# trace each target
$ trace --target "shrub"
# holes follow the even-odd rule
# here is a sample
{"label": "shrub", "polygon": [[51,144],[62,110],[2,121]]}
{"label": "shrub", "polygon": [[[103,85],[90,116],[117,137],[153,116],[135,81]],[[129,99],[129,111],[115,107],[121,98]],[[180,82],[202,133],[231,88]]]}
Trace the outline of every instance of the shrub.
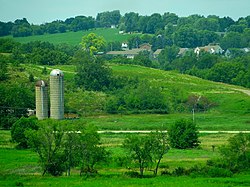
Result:
{"label": "shrub", "polygon": [[33,117],[29,118],[22,117],[17,121],[14,123],[11,129],[11,133],[12,141],[18,143],[17,147],[20,148],[28,148],[28,140],[25,135],[25,132],[28,130],[38,130],[37,119]]}
{"label": "shrub", "polygon": [[232,177],[233,173],[228,169],[221,168],[215,167],[209,167],[207,173],[210,177]]}
{"label": "shrub", "polygon": [[160,175],[166,175],[170,176],[171,174],[171,172],[166,169],[160,173],[162,174]]}
{"label": "shrub", "polygon": [[172,125],[168,131],[168,133],[170,144],[171,147],[174,148],[180,149],[193,148],[198,146],[200,142],[199,143],[198,137],[198,133],[196,125],[191,121],[185,120],[186,119],[183,119],[176,121],[174,125]]}
{"label": "shrub", "polygon": [[125,172],[124,175],[132,178],[140,178],[141,176],[139,172],[131,171],[127,171],[129,172]]}
{"label": "shrub", "polygon": [[248,134],[246,134],[240,133],[232,137],[228,140],[228,145],[223,145],[225,146],[220,147],[220,152],[222,157],[221,164],[225,165],[224,166],[232,171],[236,172],[242,170],[248,169],[250,166],[250,135]]}
{"label": "shrub", "polygon": [[175,168],[175,169],[172,173],[172,175],[177,176],[188,175],[189,174],[188,170],[183,167],[179,167]]}

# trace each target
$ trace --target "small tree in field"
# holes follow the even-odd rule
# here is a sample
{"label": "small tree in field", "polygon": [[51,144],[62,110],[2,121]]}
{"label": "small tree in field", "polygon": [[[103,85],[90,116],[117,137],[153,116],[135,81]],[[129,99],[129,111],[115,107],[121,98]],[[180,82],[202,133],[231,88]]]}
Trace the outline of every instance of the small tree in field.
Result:
{"label": "small tree in field", "polygon": [[88,174],[97,173],[97,171],[95,167],[98,163],[106,161],[109,157],[109,152],[108,152],[104,149],[105,148],[100,146],[100,137],[98,133],[96,128],[92,126],[88,126],[87,128],[81,129],[81,133],[79,135],[79,140],[78,144],[79,152],[80,174],[80,175],[84,174]]}
{"label": "small tree in field", "polygon": [[249,169],[250,165],[250,135],[248,134],[246,134],[240,133],[232,137],[228,140],[228,144],[221,147],[220,148],[220,152],[222,156],[222,161],[225,165],[227,167],[231,170],[236,170],[234,171],[240,170]]}
{"label": "small tree in field", "polygon": [[169,147],[166,140],[166,135],[161,132],[157,132],[153,133],[153,132],[149,135],[145,136],[133,135],[126,138],[123,144],[124,148],[128,150],[128,155],[135,164],[138,165],[140,172],[140,176],[143,177],[144,172],[146,168],[148,168],[153,167],[154,176],[156,176],[158,171],[159,166],[164,154],[166,154],[169,149]]}
{"label": "small tree in field", "polygon": [[32,130],[26,131],[26,137],[28,137],[28,142],[31,148],[38,154],[39,158],[39,162],[43,170],[43,176],[47,173],[52,174],[50,175],[57,176],[62,175],[62,174],[66,169],[66,158],[64,153],[64,149],[63,142],[64,132],[62,127],[59,123],[52,120],[47,120],[43,122],[40,122],[39,126],[39,130]]}
{"label": "small tree in field", "polygon": [[174,125],[172,125],[168,131],[168,133],[170,145],[172,148],[183,149],[190,148],[194,148],[198,146],[200,142],[199,143],[198,137],[198,133],[196,125],[191,121],[183,119],[176,121]]}

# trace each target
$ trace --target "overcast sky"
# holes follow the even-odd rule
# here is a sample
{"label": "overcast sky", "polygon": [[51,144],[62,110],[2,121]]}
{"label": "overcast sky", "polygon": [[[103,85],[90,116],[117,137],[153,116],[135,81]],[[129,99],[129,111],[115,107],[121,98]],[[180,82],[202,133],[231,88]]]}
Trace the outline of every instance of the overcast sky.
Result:
{"label": "overcast sky", "polygon": [[171,12],[175,13],[179,16],[186,16],[194,14],[198,14],[206,16],[209,15],[217,15],[221,17],[228,16],[236,20],[240,17],[245,17],[250,15],[250,0],[0,0],[0,21],[5,21],[3,22],[12,21],[22,18],[26,18],[30,23],[39,24],[56,20],[64,20],[67,18],[79,15],[91,16],[96,17],[97,13],[105,11],[120,10],[122,15],[129,12],[136,12],[142,15],[150,15],[153,13],[158,13],[162,14],[165,12]]}

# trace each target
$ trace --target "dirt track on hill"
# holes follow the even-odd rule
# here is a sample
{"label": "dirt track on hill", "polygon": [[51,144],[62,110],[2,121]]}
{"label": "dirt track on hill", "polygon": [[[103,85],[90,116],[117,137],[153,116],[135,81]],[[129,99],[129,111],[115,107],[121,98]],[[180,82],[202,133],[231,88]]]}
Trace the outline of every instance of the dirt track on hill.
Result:
{"label": "dirt track on hill", "polygon": [[248,95],[249,97],[250,95],[250,90],[240,89],[233,89],[241,92],[242,92]]}

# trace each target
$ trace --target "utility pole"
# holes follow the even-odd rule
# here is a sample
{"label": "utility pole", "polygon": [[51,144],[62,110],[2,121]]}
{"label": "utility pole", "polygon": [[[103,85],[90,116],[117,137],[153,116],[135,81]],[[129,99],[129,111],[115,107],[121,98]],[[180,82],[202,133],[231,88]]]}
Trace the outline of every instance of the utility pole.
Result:
{"label": "utility pole", "polygon": [[193,124],[195,121],[195,107],[196,104],[197,105],[201,97],[200,95],[196,101],[197,102],[193,106],[192,112],[193,116]]}

